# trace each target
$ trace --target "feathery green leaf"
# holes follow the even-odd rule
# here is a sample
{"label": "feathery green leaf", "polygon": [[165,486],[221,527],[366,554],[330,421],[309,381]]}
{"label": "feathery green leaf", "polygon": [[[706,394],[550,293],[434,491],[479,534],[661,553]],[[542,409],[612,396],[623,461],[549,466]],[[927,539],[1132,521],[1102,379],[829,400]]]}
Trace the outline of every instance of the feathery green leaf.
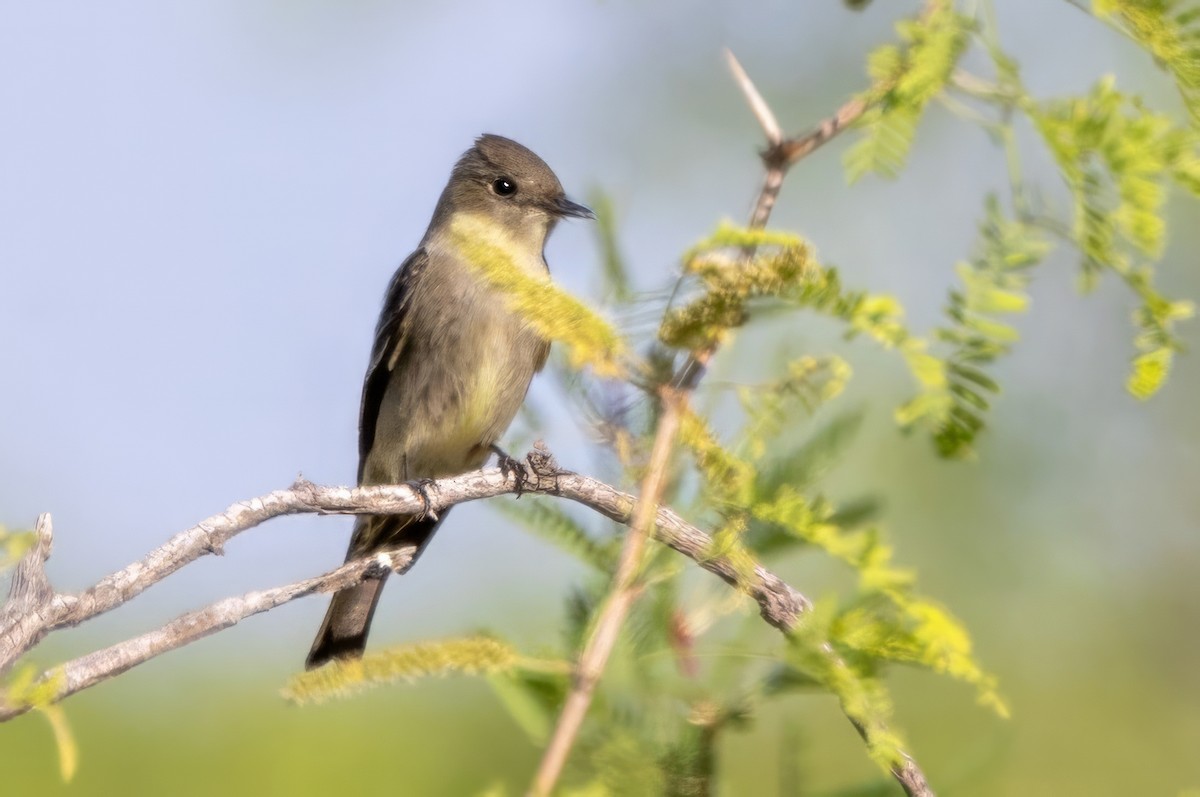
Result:
{"label": "feathery green leaf", "polygon": [[622,360],[626,353],[626,342],[608,323],[581,301],[553,285],[548,275],[536,276],[521,266],[522,248],[514,243],[506,229],[478,215],[458,214],[452,220],[449,231],[452,246],[493,286],[505,295],[513,310],[540,333],[565,344],[572,367],[590,366],[601,376],[620,376],[626,371]]}
{"label": "feathery green leaf", "polygon": [[1098,16],[1110,19],[1151,54],[1160,66],[1171,73],[1196,125],[1200,126],[1200,11],[1194,3],[1183,0],[1093,0],[1093,10]]}
{"label": "feathery green leaf", "polygon": [[1135,314],[1137,354],[1127,388],[1140,400],[1153,395],[1165,380],[1175,352],[1183,347],[1173,330],[1177,322],[1192,316],[1192,304],[1168,300],[1157,292],[1148,260],[1160,256],[1167,234],[1162,210],[1167,179],[1174,179],[1190,191],[1200,187],[1194,180],[1200,173],[1200,139],[1193,132],[1176,128],[1167,117],[1149,112],[1138,100],[1119,93],[1110,77],[1099,82],[1086,97],[1044,103],[1031,115],[1052,153],[1075,200],[1075,220],[1071,235],[1084,256],[1083,271],[1087,287],[1105,270],[1118,274],[1143,302]]}
{"label": "feathery green leaf", "polygon": [[978,249],[972,260],[955,267],[963,288],[951,292],[945,312],[951,324],[936,330],[936,338],[954,347],[945,358],[945,374],[951,407],[935,425],[934,440],[940,455],[958,459],[971,454],[974,441],[983,424],[982,415],[990,406],[986,394],[998,392],[997,383],[979,369],[1008,352],[1017,338],[1017,331],[994,317],[1024,312],[1029,304],[1028,287],[1030,269],[1044,258],[1051,248],[1043,233],[1031,225],[1006,218],[996,197],[988,196]]}
{"label": "feathery green leaf", "polygon": [[885,45],[872,53],[868,60],[868,71],[875,83],[863,98],[870,106],[857,123],[863,135],[845,152],[844,161],[848,178],[851,183],[872,172],[888,178],[895,178],[903,168],[916,133],[917,126],[929,102],[942,91],[967,45],[971,21],[957,12],[951,0],[928,4],[928,10],[918,20],[903,20],[896,26],[904,47],[891,44]]}
{"label": "feathery green leaf", "polygon": [[562,502],[550,500],[540,500],[535,496],[521,500],[497,502],[496,506],[503,513],[516,520],[528,531],[555,545],[579,559],[605,573],[611,573],[616,561],[616,552],[611,540],[606,543],[598,540],[564,509]]}
{"label": "feathery green leaf", "polygon": [[320,668],[293,676],[283,690],[283,696],[290,701],[301,704],[322,702],[328,699],[345,697],[377,685],[457,672],[467,674],[486,674],[506,672],[517,666],[519,659],[515,650],[501,641],[488,637],[473,637],[407,645],[366,654],[360,659],[336,660]]}
{"label": "feathery green leaf", "polygon": [[486,676],[489,685],[510,716],[535,745],[543,746],[548,738],[558,710],[566,694],[569,680],[565,673],[560,675],[519,669],[490,673]]}

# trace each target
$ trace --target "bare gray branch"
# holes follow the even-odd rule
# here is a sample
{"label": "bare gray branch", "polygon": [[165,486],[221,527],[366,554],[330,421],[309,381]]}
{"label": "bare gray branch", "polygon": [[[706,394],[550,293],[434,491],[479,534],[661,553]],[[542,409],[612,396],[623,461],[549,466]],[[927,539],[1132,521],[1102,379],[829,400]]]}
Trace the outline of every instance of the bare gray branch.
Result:
{"label": "bare gray branch", "polygon": [[[200,557],[219,552],[231,538],[272,518],[292,514],[407,514],[442,511],[456,504],[511,493],[535,493],[559,496],[580,503],[619,523],[631,523],[634,497],[595,479],[554,468],[552,459],[542,449],[531,455],[524,474],[487,469],[433,482],[424,487],[429,502],[410,485],[360,487],[356,488],[320,486],[302,480],[287,489],[240,502],[178,534],[140,560],[102,579],[94,586],[78,594],[56,593],[45,578],[44,564],[50,545],[49,516],[39,523],[40,541],[21,563],[8,601],[0,610],[0,666],[9,666],[53,630],[74,626],[121,605]],[[59,683],[56,701],[104,681],[157,656],[234,625],[243,619],[312,593],[334,591],[390,570],[402,572],[411,564],[412,548],[352,561],[324,575],[280,587],[227,598],[180,617],[151,632],[83,656],[47,671],[40,680]],[[760,565],[741,573],[727,558],[710,556],[712,538],[668,508],[658,509],[655,537],[729,583],[742,588],[757,601],[765,621],[784,632],[793,627],[810,603],[799,593]],[[0,722],[28,711],[29,705],[0,705]]]}

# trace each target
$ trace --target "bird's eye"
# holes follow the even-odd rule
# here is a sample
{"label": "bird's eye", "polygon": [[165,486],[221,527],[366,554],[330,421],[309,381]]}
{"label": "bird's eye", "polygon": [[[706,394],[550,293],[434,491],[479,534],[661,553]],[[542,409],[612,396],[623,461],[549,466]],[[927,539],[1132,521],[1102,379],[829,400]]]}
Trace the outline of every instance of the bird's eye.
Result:
{"label": "bird's eye", "polygon": [[503,197],[509,197],[516,193],[517,189],[516,183],[508,178],[502,177],[493,181],[492,185],[492,189],[496,195]]}

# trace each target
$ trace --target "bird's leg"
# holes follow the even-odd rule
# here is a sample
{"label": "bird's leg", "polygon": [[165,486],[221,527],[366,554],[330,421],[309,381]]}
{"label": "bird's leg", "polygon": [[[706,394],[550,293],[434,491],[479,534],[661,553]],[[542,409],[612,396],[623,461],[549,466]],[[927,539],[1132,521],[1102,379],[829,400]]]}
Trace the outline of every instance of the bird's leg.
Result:
{"label": "bird's leg", "polygon": [[498,456],[498,465],[504,477],[513,477],[515,481],[515,494],[518,498],[524,493],[525,477],[525,469],[523,463],[509,455],[496,444],[490,444],[490,450]]}
{"label": "bird's leg", "polygon": [[428,492],[428,487],[436,483],[436,479],[426,478],[422,478],[405,483],[415,490],[422,500],[423,504],[423,509],[420,516],[421,519],[430,518],[437,522],[438,514],[432,507],[432,501]]}

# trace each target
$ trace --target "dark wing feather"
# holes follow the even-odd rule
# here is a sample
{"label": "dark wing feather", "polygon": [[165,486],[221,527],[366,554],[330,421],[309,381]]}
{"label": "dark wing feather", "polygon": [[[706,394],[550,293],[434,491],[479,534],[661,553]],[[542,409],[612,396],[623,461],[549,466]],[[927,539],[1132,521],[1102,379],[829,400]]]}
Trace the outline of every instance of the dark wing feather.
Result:
{"label": "dark wing feather", "polygon": [[361,484],[366,460],[374,441],[379,413],[393,366],[398,360],[407,338],[407,316],[413,293],[412,287],[427,264],[428,258],[424,248],[418,248],[404,261],[390,282],[376,330],[370,363],[364,381],[360,414],[359,460],[358,479]]}

